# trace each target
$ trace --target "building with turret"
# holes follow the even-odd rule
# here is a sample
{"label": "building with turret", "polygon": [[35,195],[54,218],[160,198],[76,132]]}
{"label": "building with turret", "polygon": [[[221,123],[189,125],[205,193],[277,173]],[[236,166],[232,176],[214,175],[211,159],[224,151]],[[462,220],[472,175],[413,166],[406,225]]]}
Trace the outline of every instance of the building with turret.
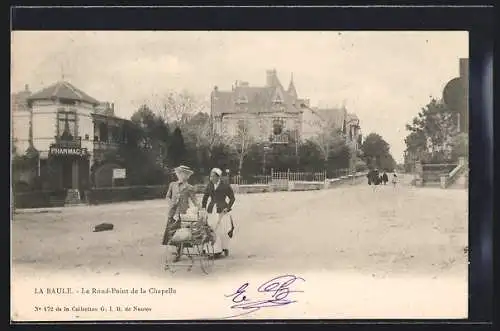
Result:
{"label": "building with turret", "polygon": [[24,91],[12,94],[12,130],[11,134],[15,150],[18,155],[36,156],[38,164],[34,171],[21,173],[21,178],[13,178],[29,185],[35,176],[41,181],[42,189],[59,190],[63,189],[84,190],[95,182],[94,174],[101,174],[97,180],[101,186],[110,186],[112,169],[103,170],[103,168],[116,168],[120,165],[107,165],[105,161],[105,153],[117,149],[126,139],[123,127],[126,120],[115,116],[113,103],[101,102],[90,96],[67,81],[59,81],[33,94],[27,85]]}
{"label": "building with turret", "polygon": [[215,87],[211,94],[211,113],[214,120],[216,132],[224,136],[234,136],[242,132],[260,142],[279,143],[286,143],[290,140],[302,141],[312,138],[326,128],[324,124],[328,124],[328,130],[339,130],[344,132],[349,141],[353,143],[353,147],[357,149],[360,133],[359,120],[355,114],[348,113],[345,107],[339,108],[323,109],[315,107],[311,107],[309,99],[299,97],[294,82],[292,75],[287,89],[280,83],[276,69],[266,71],[266,83],[262,86],[253,86],[246,82],[236,82],[230,91],[225,91]]}
{"label": "building with turret", "polygon": [[253,86],[243,81],[235,83],[230,91],[219,90],[216,86],[211,94],[211,114],[214,120],[216,132],[224,136],[234,136],[240,131],[244,131],[257,141],[268,141],[278,143],[287,143],[291,135],[300,140],[302,130],[302,114],[304,105],[309,107],[309,100],[300,98],[298,96],[292,76],[287,90],[280,82],[275,69],[266,71],[266,85],[258,86]]}

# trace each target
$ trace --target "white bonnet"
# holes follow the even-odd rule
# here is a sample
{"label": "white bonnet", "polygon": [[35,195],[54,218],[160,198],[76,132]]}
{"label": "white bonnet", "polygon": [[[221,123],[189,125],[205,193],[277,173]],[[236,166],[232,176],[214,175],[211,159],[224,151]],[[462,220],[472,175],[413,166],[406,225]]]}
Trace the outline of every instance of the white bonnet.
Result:
{"label": "white bonnet", "polygon": [[217,168],[213,168],[211,171],[211,173],[214,173],[218,175],[219,177],[222,176],[222,172],[223,173],[221,169]]}

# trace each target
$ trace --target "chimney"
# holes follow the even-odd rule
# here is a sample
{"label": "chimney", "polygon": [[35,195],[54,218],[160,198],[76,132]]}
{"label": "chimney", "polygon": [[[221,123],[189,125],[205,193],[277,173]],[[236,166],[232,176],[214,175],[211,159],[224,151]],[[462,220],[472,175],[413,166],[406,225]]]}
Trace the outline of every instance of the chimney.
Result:
{"label": "chimney", "polygon": [[29,89],[29,85],[27,84],[25,84],[25,91],[27,92],[31,91]]}
{"label": "chimney", "polygon": [[218,90],[218,86],[214,86],[214,91],[217,92]]}
{"label": "chimney", "polygon": [[276,85],[277,77],[276,69],[271,69],[273,70],[267,70],[266,73],[266,82],[267,86],[272,86]]}

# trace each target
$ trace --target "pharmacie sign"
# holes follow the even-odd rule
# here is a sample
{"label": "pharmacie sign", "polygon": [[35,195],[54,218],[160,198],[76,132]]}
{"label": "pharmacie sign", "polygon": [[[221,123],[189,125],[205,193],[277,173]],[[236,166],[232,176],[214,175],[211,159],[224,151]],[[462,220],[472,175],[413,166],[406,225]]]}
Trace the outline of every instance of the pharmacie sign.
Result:
{"label": "pharmacie sign", "polygon": [[70,156],[85,156],[88,154],[86,148],[70,147],[51,146],[49,150],[49,154],[52,155],[60,155],[65,156],[63,155]]}

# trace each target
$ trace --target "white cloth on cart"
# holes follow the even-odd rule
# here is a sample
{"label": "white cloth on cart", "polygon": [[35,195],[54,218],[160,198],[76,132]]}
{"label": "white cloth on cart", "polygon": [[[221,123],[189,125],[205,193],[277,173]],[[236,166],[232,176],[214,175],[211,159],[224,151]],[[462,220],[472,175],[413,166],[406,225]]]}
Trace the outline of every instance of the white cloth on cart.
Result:
{"label": "white cloth on cart", "polygon": [[213,229],[216,235],[214,246],[214,253],[221,253],[225,249],[229,249],[229,239],[228,233],[231,227],[230,222],[230,214],[228,213],[223,214],[223,213],[219,214],[214,212],[215,213],[208,214],[208,222],[209,226]]}

